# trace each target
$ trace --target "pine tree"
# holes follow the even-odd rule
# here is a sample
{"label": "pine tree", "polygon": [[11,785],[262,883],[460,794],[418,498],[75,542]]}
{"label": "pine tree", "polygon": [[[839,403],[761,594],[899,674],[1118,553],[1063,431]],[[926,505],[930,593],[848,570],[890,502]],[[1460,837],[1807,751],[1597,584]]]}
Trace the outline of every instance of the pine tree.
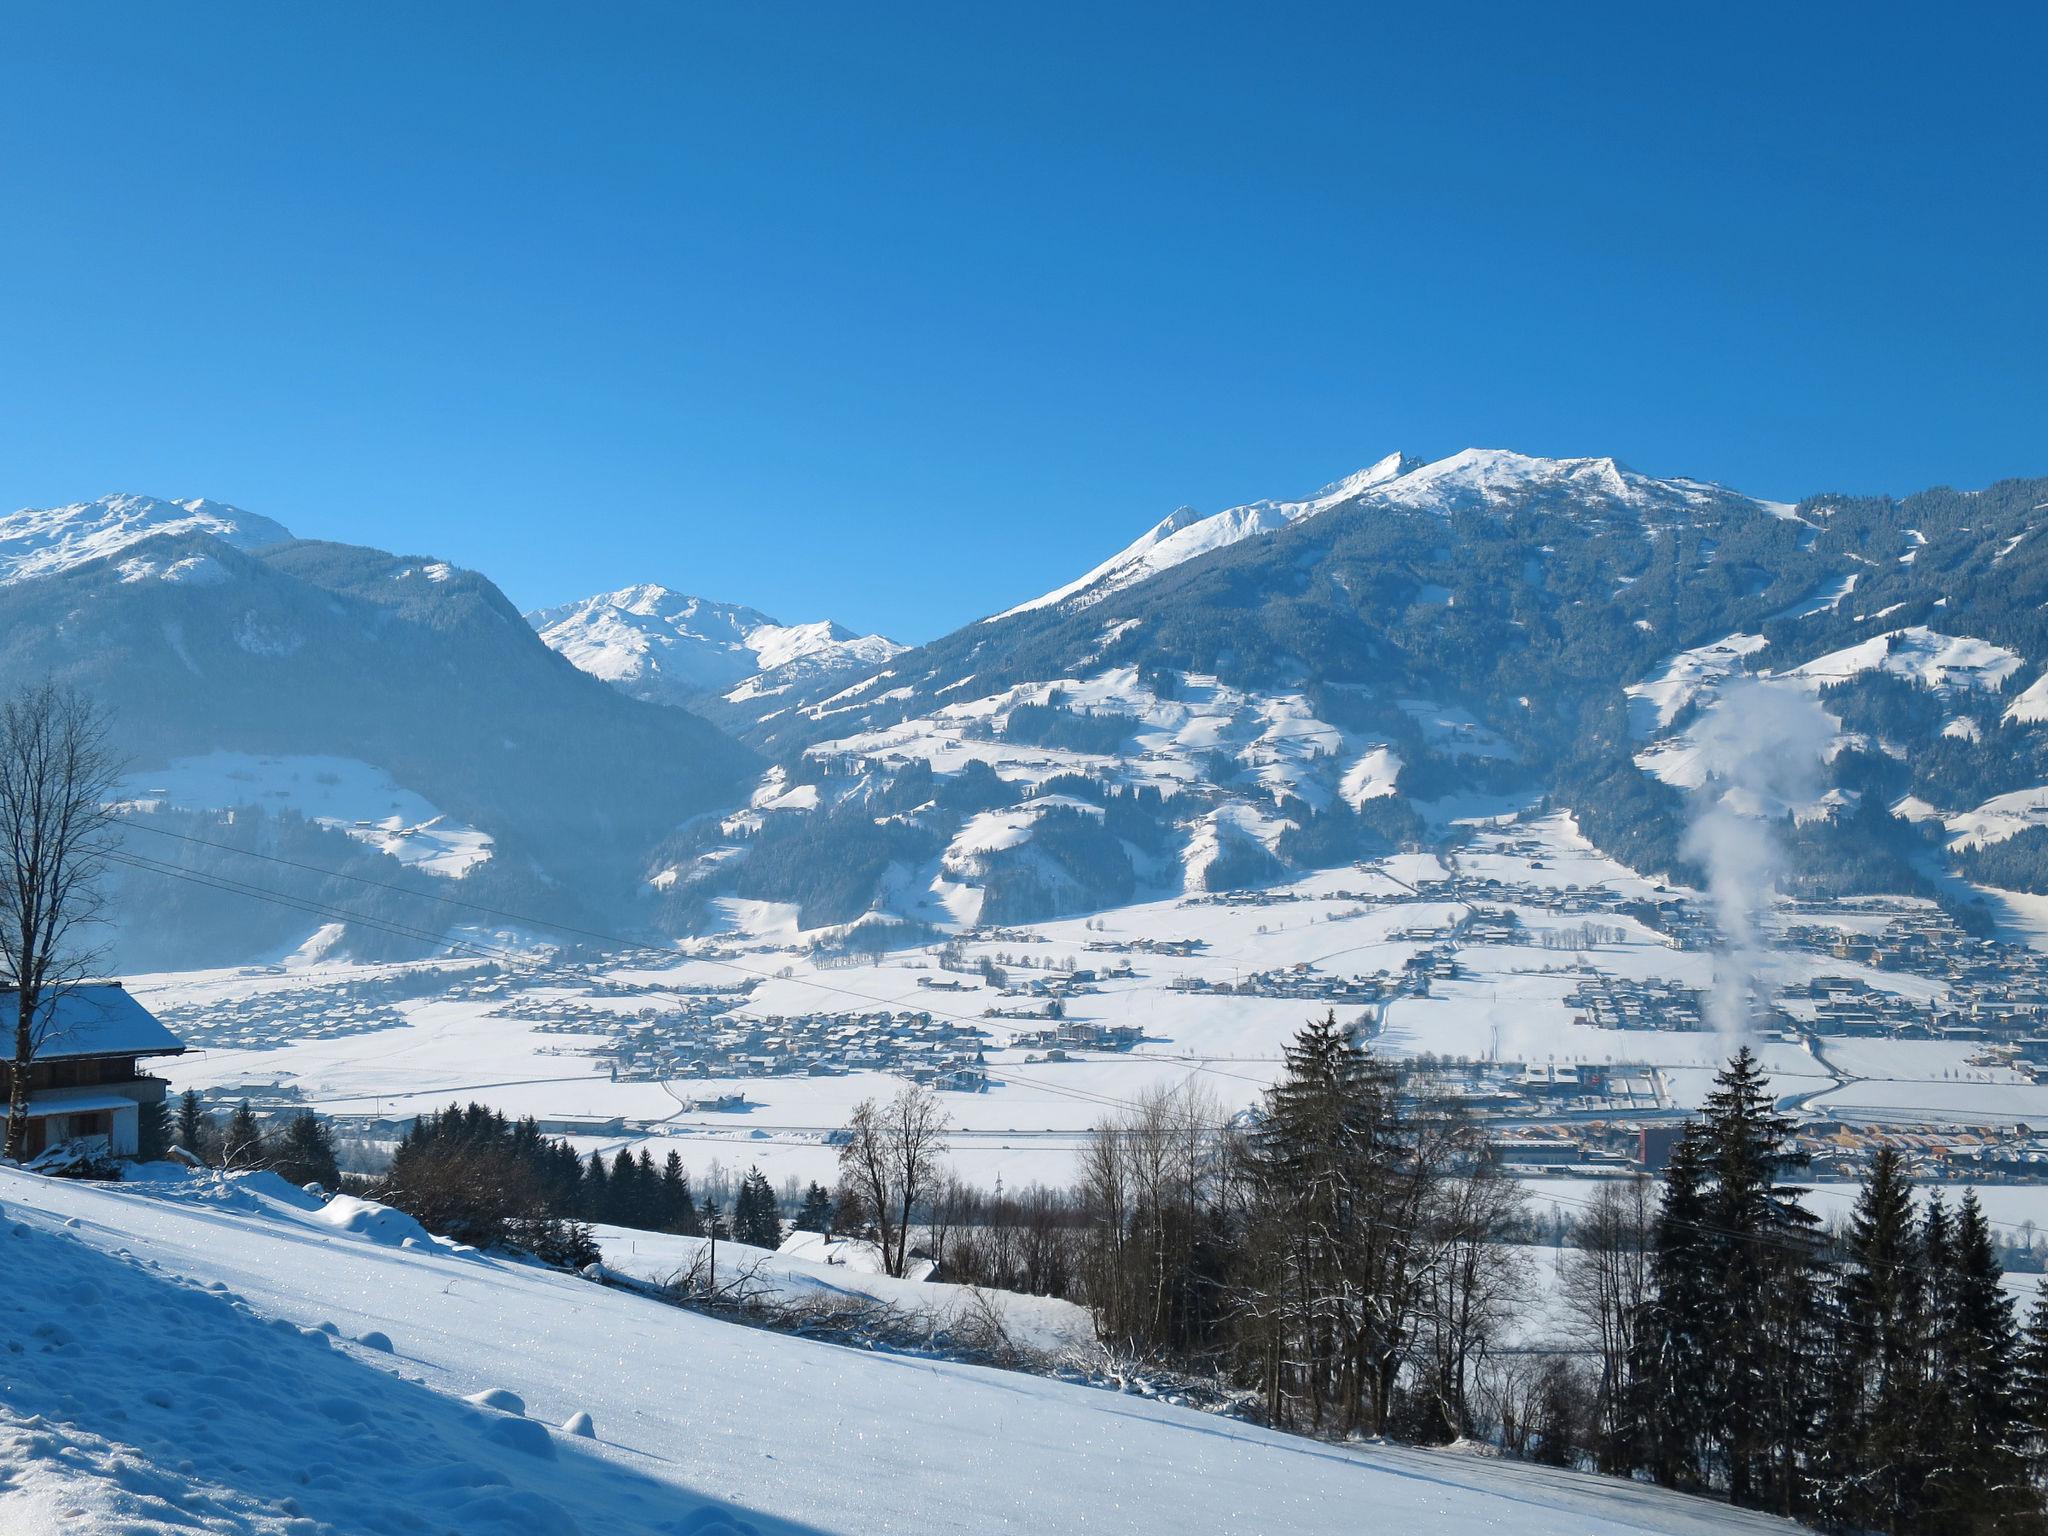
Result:
{"label": "pine tree", "polygon": [[2020,1344],[2015,1384],[2015,1401],[2035,1483],[2048,1483],[2048,1286],[2037,1286]]}
{"label": "pine tree", "polygon": [[1655,1480],[1668,1487],[1693,1488],[1705,1485],[1712,1424],[1710,1369],[1715,1343],[1715,1318],[1721,1303],[1709,1269],[1707,1144],[1701,1125],[1688,1121],[1674,1145],[1664,1172],[1661,1202],[1652,1239],[1652,1298],[1638,1344],[1643,1356],[1632,1373],[1638,1385],[1645,1466]]}
{"label": "pine tree", "polygon": [[661,1177],[660,1214],[659,1230],[684,1235],[700,1235],[701,1229],[688,1178],[678,1153],[670,1150]]}
{"label": "pine tree", "polygon": [[1818,1413],[1819,1360],[1823,1346],[1816,1300],[1816,1218],[1799,1201],[1805,1190],[1780,1183],[1783,1173],[1802,1165],[1790,1119],[1777,1114],[1762,1065],[1746,1045],[1722,1069],[1705,1104],[1707,1166],[1713,1188],[1706,1202],[1706,1270],[1721,1296],[1713,1317],[1710,1386],[1713,1422],[1732,1502],[1791,1515],[1803,1502],[1802,1468]]}
{"label": "pine tree", "polygon": [[317,1183],[331,1190],[340,1183],[340,1175],[328,1125],[309,1111],[295,1116],[287,1123],[281,1145],[276,1152],[271,1166],[284,1177],[299,1184]]}
{"label": "pine tree", "polygon": [[263,1157],[263,1136],[259,1125],[252,1113],[248,1102],[244,1099],[231,1115],[225,1134],[222,1155],[223,1166],[230,1168],[251,1168],[261,1166]]}
{"label": "pine tree", "polygon": [[1918,1530],[1925,1473],[1916,1421],[1925,1397],[1928,1332],[1924,1252],[1910,1189],[1895,1150],[1880,1148],[1852,1216],[1836,1298],[1823,1445],[1817,1470],[1821,1511],[1836,1525],[1897,1534]]}
{"label": "pine tree", "polygon": [[180,1097],[177,1121],[178,1144],[200,1160],[211,1160],[214,1140],[214,1126],[212,1118],[201,1109],[200,1100],[197,1092],[189,1089]]}
{"label": "pine tree", "polygon": [[794,1224],[796,1230],[828,1235],[832,1232],[833,1212],[831,1196],[821,1184],[813,1181],[808,1188],[801,1208]]}
{"label": "pine tree", "polygon": [[608,1214],[604,1219],[615,1225],[637,1226],[640,1200],[637,1165],[631,1153],[623,1148],[616,1155],[610,1167]]}
{"label": "pine tree", "polygon": [[144,1101],[138,1106],[137,1161],[148,1162],[162,1159],[170,1143],[170,1125],[165,1106],[161,1101]]}
{"label": "pine tree", "polygon": [[2001,1272],[1988,1224],[1973,1191],[1966,1193],[1957,1211],[1947,1252],[1948,1278],[1934,1351],[1943,1419],[1939,1429],[1940,1454],[1929,1476],[1927,1498],[1931,1520],[1944,1530],[1970,1533],[2003,1530],[2037,1504],[2025,1477],[2021,1422],[2015,1399],[2019,1348],[2011,1301],[2000,1286]]}
{"label": "pine tree", "polygon": [[1392,1076],[1339,1024],[1333,1011],[1304,1027],[1284,1050],[1284,1066],[1250,1138],[1250,1171],[1262,1202],[1277,1266],[1252,1303],[1272,1316],[1273,1332],[1265,1370],[1268,1415],[1284,1422],[1291,1397],[1305,1397],[1312,1428],[1334,1415],[1343,1432],[1384,1428],[1413,1313],[1399,1301],[1414,1248],[1403,1240],[1410,1214],[1400,1208],[1409,1192]]}
{"label": "pine tree", "polygon": [[779,1248],[782,1240],[781,1223],[775,1195],[766,1178],[757,1167],[751,1167],[741,1184],[734,1206],[734,1240],[770,1250]]}

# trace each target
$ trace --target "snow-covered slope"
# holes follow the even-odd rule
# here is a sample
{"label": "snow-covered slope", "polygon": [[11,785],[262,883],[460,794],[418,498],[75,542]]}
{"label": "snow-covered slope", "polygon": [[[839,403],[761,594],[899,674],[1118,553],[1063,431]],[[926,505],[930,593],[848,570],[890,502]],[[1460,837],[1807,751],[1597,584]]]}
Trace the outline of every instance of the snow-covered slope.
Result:
{"label": "snow-covered slope", "polygon": [[1090,602],[1209,551],[1273,531],[1301,518],[1353,499],[1415,467],[1415,462],[1397,452],[1300,500],[1282,501],[1266,500],[1205,515],[1190,507],[1179,508],[1121,551],[1068,584],[993,616],[998,619],[1050,606],[1087,592]]}
{"label": "snow-covered slope", "polygon": [[709,601],[656,584],[641,584],[526,615],[545,643],[585,671],[637,696],[663,702],[728,691],[751,698],[798,681],[808,681],[879,665],[904,649],[881,635],[859,635],[830,620],[785,626],[752,608]]}
{"label": "snow-covered slope", "polygon": [[[1537,498],[1591,505],[1611,504],[1642,512],[1660,509],[1676,512],[1730,495],[1720,487],[1687,479],[1658,479],[1630,470],[1611,457],[1551,459],[1500,450],[1468,449],[1428,463],[1396,452],[1299,500],[1258,502],[1207,515],[1187,507],[1179,509],[1114,556],[1073,581],[993,617],[1000,619],[1078,599],[1087,604],[1197,556],[1263,534],[1344,504],[1377,505],[1445,513]],[[1790,517],[1792,508],[1778,503],[1755,502],[1773,515]]]}
{"label": "snow-covered slope", "polygon": [[[159,535],[204,533],[246,550],[287,542],[293,535],[273,520],[201,498],[173,502],[133,494],[118,494],[55,508],[22,510],[0,518],[0,584],[50,575],[114,554],[140,541]],[[134,580],[161,573],[178,580],[176,573],[137,569],[126,573]]]}
{"label": "snow-covered slope", "polygon": [[80,1536],[165,1536],[197,1530],[281,1536],[418,1532],[782,1536],[843,1532],[1354,1533],[1362,1523],[1453,1536],[1511,1527],[1523,1536],[1789,1531],[1784,1523],[1618,1481],[1443,1453],[1319,1444],[1146,1399],[989,1370],[859,1351],[733,1326],[574,1278],[452,1249],[360,1204],[325,1209],[270,1175],[128,1187],[63,1182],[0,1171],[0,1235],[13,1303],[0,1316],[0,1530]]}

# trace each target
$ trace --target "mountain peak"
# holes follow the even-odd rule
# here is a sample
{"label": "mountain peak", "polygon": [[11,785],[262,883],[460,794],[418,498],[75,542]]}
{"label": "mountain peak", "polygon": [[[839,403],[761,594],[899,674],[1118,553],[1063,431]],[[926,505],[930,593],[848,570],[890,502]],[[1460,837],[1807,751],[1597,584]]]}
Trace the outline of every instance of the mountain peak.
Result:
{"label": "mountain peak", "polygon": [[545,643],[583,670],[645,698],[668,702],[759,683],[761,675],[792,667],[820,675],[880,664],[904,648],[880,635],[859,635],[829,619],[788,626],[751,607],[703,599],[656,583],[644,583],[530,613],[526,617]]}
{"label": "mountain peak", "polygon": [[[1660,505],[1675,509],[1733,495],[1718,486],[1690,479],[1659,479],[1641,474],[1612,457],[1545,458],[1502,449],[1467,448],[1430,462],[1395,452],[1298,500],[1256,502],[1207,515],[1183,506],[1105,562],[1067,584],[992,617],[999,619],[1073,600],[1091,602],[1201,554],[1355,502],[1444,513],[1490,508],[1528,497],[1564,498],[1640,509]],[[1773,503],[1752,502],[1775,516],[1789,515],[1789,509]]]}
{"label": "mountain peak", "polygon": [[162,534],[204,533],[246,550],[290,541],[292,533],[271,519],[203,498],[170,501],[132,493],[120,493],[53,508],[25,508],[0,518],[0,583],[53,575],[108,556],[142,540]]}

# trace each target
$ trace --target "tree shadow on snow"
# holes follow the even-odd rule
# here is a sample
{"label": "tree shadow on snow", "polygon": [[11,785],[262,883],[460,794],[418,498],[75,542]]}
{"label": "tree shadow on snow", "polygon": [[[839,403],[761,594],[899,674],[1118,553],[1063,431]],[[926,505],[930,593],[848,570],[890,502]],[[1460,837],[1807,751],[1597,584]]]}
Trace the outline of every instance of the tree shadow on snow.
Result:
{"label": "tree shadow on snow", "polygon": [[517,1413],[475,1406],[400,1377],[324,1331],[262,1318],[242,1302],[127,1257],[99,1250],[43,1218],[32,1225],[0,1215],[0,1266],[10,1293],[0,1313],[0,1426],[12,1442],[13,1464],[0,1478],[0,1496],[39,1475],[92,1479],[133,1529],[216,1529],[402,1536],[452,1532],[465,1536],[578,1536],[630,1532],[658,1536],[818,1536],[814,1529],[697,1496],[598,1455],[584,1441]]}

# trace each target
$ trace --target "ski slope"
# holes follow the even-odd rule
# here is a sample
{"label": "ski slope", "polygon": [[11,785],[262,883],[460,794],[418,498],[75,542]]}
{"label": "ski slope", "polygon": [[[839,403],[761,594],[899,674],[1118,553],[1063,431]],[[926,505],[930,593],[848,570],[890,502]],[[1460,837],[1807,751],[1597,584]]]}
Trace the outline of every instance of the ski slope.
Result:
{"label": "ski slope", "polygon": [[[118,1188],[57,1181],[0,1170],[0,1245],[13,1293],[0,1327],[0,1530],[25,1536],[245,1532],[267,1536],[660,1532],[678,1536],[860,1532],[1351,1533],[1362,1529],[1531,1536],[1788,1531],[1783,1523],[1625,1483],[1447,1453],[1319,1444],[1134,1396],[923,1359],[860,1351],[748,1329],[424,1238],[402,1217],[360,1206],[325,1208],[271,1176],[182,1176]],[[589,1436],[557,1429],[587,1413]]]}

